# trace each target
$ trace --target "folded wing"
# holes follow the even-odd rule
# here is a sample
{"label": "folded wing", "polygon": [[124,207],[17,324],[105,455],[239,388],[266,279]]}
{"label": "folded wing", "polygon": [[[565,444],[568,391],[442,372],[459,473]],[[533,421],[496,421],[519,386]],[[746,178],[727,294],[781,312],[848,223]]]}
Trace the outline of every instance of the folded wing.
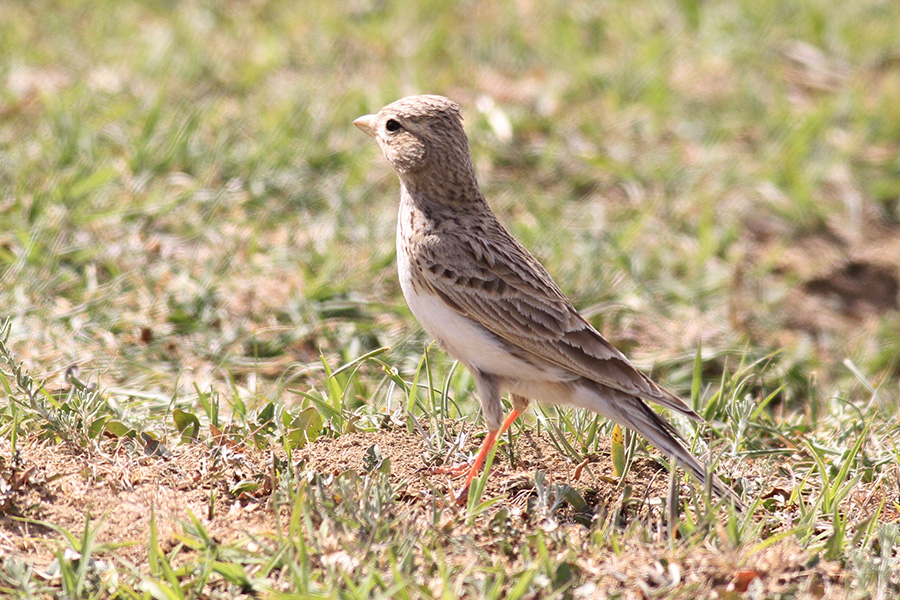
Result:
{"label": "folded wing", "polygon": [[[442,260],[438,263],[424,245],[416,263],[421,271],[422,280],[453,309],[474,320],[499,337],[534,356],[601,385],[654,402],[697,420],[699,416],[678,397],[663,389],[634,367],[622,353],[613,346],[577,312],[543,267],[499,224],[477,236],[450,236],[442,241],[437,235],[432,242],[445,244],[452,240],[461,245],[453,253],[441,252]],[[498,244],[497,238],[504,238],[506,243]],[[488,240],[495,240],[487,249]],[[447,255],[455,257],[448,262]]]}

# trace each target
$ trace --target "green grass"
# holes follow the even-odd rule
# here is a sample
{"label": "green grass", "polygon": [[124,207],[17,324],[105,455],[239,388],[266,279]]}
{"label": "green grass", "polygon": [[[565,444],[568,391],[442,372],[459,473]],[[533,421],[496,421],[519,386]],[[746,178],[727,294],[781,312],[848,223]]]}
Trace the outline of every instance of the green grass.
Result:
{"label": "green grass", "polygon": [[[735,565],[766,573],[765,562],[796,566],[781,589],[770,576],[754,597],[887,598],[900,592],[897,563],[900,324],[899,307],[866,304],[871,283],[849,300],[837,292],[817,296],[807,284],[853,261],[882,265],[900,280],[900,7],[890,2],[468,2],[57,2],[43,1],[0,4],[0,317],[6,317],[0,380],[9,401],[0,406],[0,516],[4,533],[22,518],[43,522],[41,508],[24,500],[39,484],[16,463],[16,451],[41,444],[93,460],[119,450],[140,458],[158,441],[171,448],[216,442],[210,425],[252,452],[272,453],[272,472],[228,483],[226,498],[266,489],[283,522],[249,544],[221,543],[199,520],[188,521],[172,546],[146,531],[147,563],[135,564],[93,536],[100,513],[74,533],[49,522],[45,534],[58,540],[55,576],[4,540],[0,592],[20,597],[235,597],[252,591],[276,597],[590,597],[602,590],[625,597],[642,585],[647,598],[746,597],[719,579]],[[683,501],[681,514],[618,518],[637,502],[625,488],[605,513],[578,520],[576,490],[536,481],[531,517],[522,519],[508,501],[477,489],[466,511],[413,510],[373,449],[372,471],[308,478],[295,459],[305,442],[394,426],[419,435],[414,418],[426,425],[432,463],[459,453],[457,419],[477,418],[472,377],[429,343],[403,302],[392,261],[398,183],[373,143],[350,125],[352,120],[408,93],[443,93],[461,103],[481,185],[499,217],[544,264],[592,323],[653,376],[691,402],[710,424],[697,432],[695,448],[715,450],[719,471],[735,475],[754,516],[709,506],[699,488]],[[576,461],[599,449],[610,428],[591,414],[534,408],[525,425]],[[521,430],[516,425],[494,460],[514,458]],[[638,440],[627,452],[645,454]]]}

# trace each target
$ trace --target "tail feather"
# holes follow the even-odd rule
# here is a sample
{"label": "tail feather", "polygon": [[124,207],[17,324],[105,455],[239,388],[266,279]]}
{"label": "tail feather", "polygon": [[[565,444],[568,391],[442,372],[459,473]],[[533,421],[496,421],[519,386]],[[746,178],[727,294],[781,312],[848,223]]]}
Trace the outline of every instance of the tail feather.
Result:
{"label": "tail feather", "polygon": [[709,484],[717,496],[730,499],[743,511],[746,507],[733,490],[708,470],[707,466],[692,455],[685,445],[684,440],[674,427],[664,419],[642,400],[636,397],[628,397],[628,402],[617,402],[618,414],[621,420],[614,418],[620,425],[630,428],[643,436],[653,445],[673,459],[705,485]]}

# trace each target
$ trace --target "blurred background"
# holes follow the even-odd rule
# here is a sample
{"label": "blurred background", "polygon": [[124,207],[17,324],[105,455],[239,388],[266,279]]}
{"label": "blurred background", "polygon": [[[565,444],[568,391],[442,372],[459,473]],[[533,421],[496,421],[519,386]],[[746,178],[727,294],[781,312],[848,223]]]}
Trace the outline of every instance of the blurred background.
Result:
{"label": "blurred background", "polygon": [[[900,35],[900,4],[887,0],[782,2],[773,0],[410,2],[384,1],[9,1],[0,4],[0,313],[13,317],[10,343],[32,372],[56,384],[71,365],[113,393],[172,397],[227,384],[250,401],[323,385],[322,353],[334,368],[382,346],[381,358],[404,377],[414,371],[427,341],[402,301],[394,264],[394,230],[399,184],[375,145],[350,124],[353,119],[407,94],[438,93],[460,103],[483,191],[502,221],[547,267],[564,290],[606,336],[679,393],[688,392],[698,346],[705,374],[713,383],[724,370],[758,361],[752,379],[769,392],[784,385],[774,405],[805,412],[832,399],[867,400],[874,389],[896,404],[900,374]],[[363,365],[355,384],[355,403],[389,403],[382,366]],[[458,369],[453,384],[461,394],[472,387],[467,374]],[[448,359],[433,352],[437,372],[449,373]]]}

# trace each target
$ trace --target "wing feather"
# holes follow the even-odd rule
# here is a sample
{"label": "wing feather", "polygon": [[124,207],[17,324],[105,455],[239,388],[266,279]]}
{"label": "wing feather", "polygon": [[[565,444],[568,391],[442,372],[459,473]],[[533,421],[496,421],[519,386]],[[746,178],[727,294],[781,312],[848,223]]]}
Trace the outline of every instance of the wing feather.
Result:
{"label": "wing feather", "polygon": [[[498,223],[479,236],[434,236],[433,243],[456,245],[453,252],[442,251],[440,265],[434,258],[437,253],[427,251],[427,244],[413,262],[425,284],[451,307],[480,324],[505,341],[534,356],[601,385],[660,404],[693,418],[700,418],[682,400],[659,386],[634,367],[622,353],[611,344],[578,313],[539,262]],[[488,240],[495,240],[488,249]]]}

